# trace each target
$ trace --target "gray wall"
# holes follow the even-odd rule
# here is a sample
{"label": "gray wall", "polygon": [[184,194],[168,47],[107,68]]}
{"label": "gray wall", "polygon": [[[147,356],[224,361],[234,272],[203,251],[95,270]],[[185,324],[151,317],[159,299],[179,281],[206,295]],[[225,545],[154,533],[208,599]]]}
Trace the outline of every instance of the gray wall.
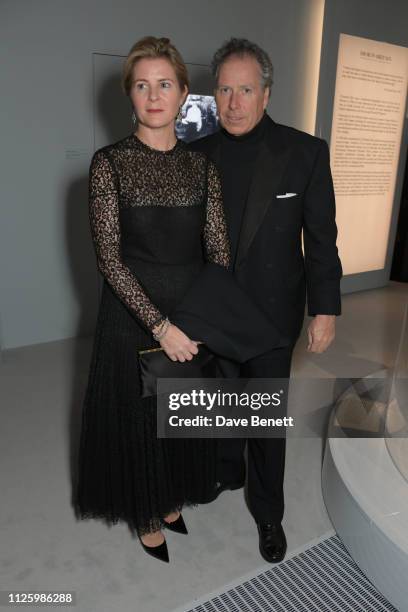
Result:
{"label": "gray wall", "polygon": [[[300,46],[295,43],[307,17],[306,7],[311,0],[230,0],[187,3],[179,0],[151,3],[132,0],[35,0],[3,0],[0,11],[0,47],[2,71],[1,121],[2,147],[2,220],[0,232],[0,275],[1,283],[0,310],[1,346],[5,348],[54,340],[92,331],[96,315],[98,295],[94,255],[89,233],[87,214],[87,173],[93,146],[92,52],[102,52],[126,55],[132,43],[145,34],[168,35],[173,39],[187,61],[194,63],[208,63],[211,51],[230,35],[244,35],[266,45],[275,59],[276,73],[275,115],[280,120],[296,124],[299,102],[295,97]],[[278,14],[284,25],[276,23]]]}
{"label": "gray wall", "polygon": [[[225,38],[234,35],[255,39],[270,52],[275,66],[275,82],[270,111],[275,120],[304,129],[302,108],[310,93],[306,87],[299,92],[299,83],[304,83],[303,66],[307,60],[309,23],[316,0],[224,0],[155,2],[91,0],[2,0],[0,12],[0,47],[2,72],[1,121],[2,221],[0,227],[0,347],[8,348],[65,338],[92,331],[97,310],[98,286],[94,255],[89,233],[87,213],[87,175],[93,144],[92,53],[103,52],[124,55],[135,40],[146,34],[167,35],[174,41],[188,63],[208,63],[212,52]],[[394,30],[402,29],[408,13],[404,0],[370,0],[370,18],[376,21],[376,37],[403,45],[402,33],[395,39]],[[327,0],[330,6],[342,5],[343,31],[371,37],[372,33],[366,18],[367,0]],[[338,35],[331,21],[335,17],[331,7],[325,22],[329,38]],[[327,52],[334,53],[333,41]]]}

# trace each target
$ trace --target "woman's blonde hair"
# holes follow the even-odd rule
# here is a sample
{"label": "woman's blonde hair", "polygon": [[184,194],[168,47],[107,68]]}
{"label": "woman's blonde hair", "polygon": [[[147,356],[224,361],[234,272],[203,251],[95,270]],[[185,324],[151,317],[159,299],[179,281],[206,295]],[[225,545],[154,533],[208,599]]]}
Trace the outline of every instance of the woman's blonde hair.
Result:
{"label": "woman's blonde hair", "polygon": [[164,37],[158,38],[152,36],[148,36],[141,39],[134,44],[130,50],[123,67],[122,82],[122,87],[125,94],[129,97],[132,86],[133,72],[134,65],[141,59],[146,58],[164,58],[168,60],[174,68],[180,88],[183,92],[185,86],[189,89],[189,82],[187,69],[181,55],[174,45],[170,41],[170,39]]}

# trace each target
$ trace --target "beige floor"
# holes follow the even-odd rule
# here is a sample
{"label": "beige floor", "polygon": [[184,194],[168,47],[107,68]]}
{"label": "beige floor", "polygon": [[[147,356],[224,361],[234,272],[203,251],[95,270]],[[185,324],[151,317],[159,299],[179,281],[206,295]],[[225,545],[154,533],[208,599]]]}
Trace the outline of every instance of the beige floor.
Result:
{"label": "beige floor", "polygon": [[[191,535],[167,534],[171,561],[169,566],[148,557],[123,523],[110,529],[98,521],[76,521],[71,506],[71,479],[77,451],[81,407],[91,347],[91,338],[48,343],[3,352],[0,370],[0,396],[2,415],[1,440],[1,507],[0,590],[72,590],[76,592],[78,612],[108,612],[113,611],[162,612],[171,610],[265,565],[259,554],[256,527],[250,517],[241,491],[223,493],[214,503],[183,512]],[[311,355],[304,352],[305,334],[299,339],[292,369],[295,376],[330,377],[360,377],[393,365],[400,337],[404,307],[408,297],[408,285],[392,283],[388,288],[344,296],[343,315],[338,319],[336,343],[324,355]],[[323,442],[317,438],[288,440],[285,483],[286,509],[284,523],[290,551],[329,531],[331,526],[321,495],[320,476]]]}

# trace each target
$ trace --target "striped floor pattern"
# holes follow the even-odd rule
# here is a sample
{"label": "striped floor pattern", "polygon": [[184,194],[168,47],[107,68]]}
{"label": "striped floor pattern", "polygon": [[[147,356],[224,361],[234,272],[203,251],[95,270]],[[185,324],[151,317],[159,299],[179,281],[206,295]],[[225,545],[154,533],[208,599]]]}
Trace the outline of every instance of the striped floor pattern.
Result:
{"label": "striped floor pattern", "polygon": [[374,587],[361,571],[350,556],[337,535],[333,535],[302,552],[275,566],[251,578],[236,586],[222,590],[206,601],[202,601],[184,608],[185,612],[398,612]]}

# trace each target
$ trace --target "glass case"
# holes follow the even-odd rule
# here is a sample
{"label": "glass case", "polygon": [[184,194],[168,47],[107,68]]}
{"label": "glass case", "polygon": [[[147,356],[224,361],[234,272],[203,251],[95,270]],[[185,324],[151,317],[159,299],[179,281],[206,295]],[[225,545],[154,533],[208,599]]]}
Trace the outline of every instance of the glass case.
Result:
{"label": "glass case", "polygon": [[392,377],[389,399],[386,412],[385,427],[385,431],[384,435],[387,448],[394,463],[404,477],[408,482],[408,302],[406,303],[404,317],[399,345]]}

